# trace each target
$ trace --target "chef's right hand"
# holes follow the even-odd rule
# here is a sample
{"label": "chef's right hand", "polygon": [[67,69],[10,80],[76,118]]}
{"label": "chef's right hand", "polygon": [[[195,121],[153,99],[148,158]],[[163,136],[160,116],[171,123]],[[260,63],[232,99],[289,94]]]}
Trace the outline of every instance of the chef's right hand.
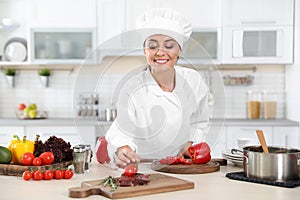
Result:
{"label": "chef's right hand", "polygon": [[124,145],[126,146],[119,147],[115,153],[115,157],[114,160],[116,164],[117,167],[119,167],[123,168],[132,163],[138,163],[140,162],[140,158],[138,154],[133,151],[128,145]]}

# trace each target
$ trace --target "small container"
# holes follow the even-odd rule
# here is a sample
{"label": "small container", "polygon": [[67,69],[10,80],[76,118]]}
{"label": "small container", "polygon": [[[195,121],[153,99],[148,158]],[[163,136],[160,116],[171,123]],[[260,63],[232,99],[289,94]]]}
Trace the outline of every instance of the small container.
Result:
{"label": "small container", "polygon": [[105,117],[106,121],[114,121],[117,115],[117,109],[113,108],[106,108],[105,111]]}
{"label": "small container", "polygon": [[274,92],[270,92],[264,91],[263,94],[263,105],[264,119],[275,119],[276,117],[277,106],[276,93]]}
{"label": "small container", "polygon": [[77,145],[73,147],[73,156],[74,172],[77,174],[83,174],[85,170],[86,154],[86,149],[85,145]]}
{"label": "small container", "polygon": [[247,92],[247,115],[249,119],[258,119],[260,118],[261,108],[261,92],[257,91],[251,91],[251,90]]}
{"label": "small container", "polygon": [[85,165],[85,171],[88,171],[90,166],[91,160],[92,162],[92,157],[93,153],[91,149],[91,145],[85,145],[86,154]]}

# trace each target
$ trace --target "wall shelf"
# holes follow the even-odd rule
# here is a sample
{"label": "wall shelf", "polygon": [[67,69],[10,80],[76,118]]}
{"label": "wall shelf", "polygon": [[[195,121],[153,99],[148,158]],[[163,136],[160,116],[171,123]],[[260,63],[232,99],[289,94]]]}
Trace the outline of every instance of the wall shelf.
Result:
{"label": "wall shelf", "polygon": [[17,70],[24,71],[36,71],[47,68],[48,69],[49,69],[52,71],[69,71],[70,73],[74,72],[77,67],[79,67],[80,66],[70,65],[37,65],[27,64],[23,63],[22,65],[2,65],[0,62],[0,71],[5,71],[5,69],[9,68],[13,68]]}

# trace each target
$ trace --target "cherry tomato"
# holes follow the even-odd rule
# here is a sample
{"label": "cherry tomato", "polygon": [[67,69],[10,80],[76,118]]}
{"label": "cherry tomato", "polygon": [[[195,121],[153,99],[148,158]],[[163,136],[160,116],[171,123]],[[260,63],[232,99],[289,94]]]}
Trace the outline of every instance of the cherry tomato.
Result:
{"label": "cherry tomato", "polygon": [[21,164],[27,166],[33,165],[32,164],[32,162],[34,158],[34,155],[32,153],[28,152],[27,152],[23,154],[21,158]]}
{"label": "cherry tomato", "polygon": [[53,173],[51,170],[46,170],[44,173],[43,177],[45,180],[49,180],[53,179],[54,174]]}
{"label": "cherry tomato", "polygon": [[27,171],[24,171],[22,176],[25,181],[27,181],[31,179],[32,177],[32,173],[30,171],[26,170]]}
{"label": "cherry tomato", "polygon": [[64,176],[64,175],[63,171],[59,170],[55,170],[54,173],[54,178],[58,180],[62,179]]}
{"label": "cherry tomato", "polygon": [[48,165],[53,163],[54,161],[54,154],[51,152],[46,152],[42,153],[39,157],[40,157],[42,161],[42,165]]}
{"label": "cherry tomato", "polygon": [[43,163],[42,162],[41,158],[37,157],[35,157],[32,162],[33,165],[35,166],[39,166]]}
{"label": "cherry tomato", "polygon": [[33,175],[33,179],[38,181],[43,179],[43,173],[40,171],[35,171]]}
{"label": "cherry tomato", "polygon": [[72,172],[74,171],[67,169],[69,170],[65,170],[64,173],[64,178],[67,179],[71,179],[72,178],[74,173]]}
{"label": "cherry tomato", "polygon": [[31,171],[31,177],[33,178],[35,171],[33,171],[35,170]]}
{"label": "cherry tomato", "polygon": [[133,164],[126,166],[124,172],[125,175],[127,176],[131,176],[137,173],[138,172],[138,168],[137,165]]}

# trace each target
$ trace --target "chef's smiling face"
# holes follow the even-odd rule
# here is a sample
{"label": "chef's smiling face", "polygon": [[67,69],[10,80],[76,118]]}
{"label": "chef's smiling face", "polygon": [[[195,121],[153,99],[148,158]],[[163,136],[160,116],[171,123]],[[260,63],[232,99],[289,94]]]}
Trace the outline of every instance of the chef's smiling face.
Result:
{"label": "chef's smiling face", "polygon": [[181,52],[181,49],[178,43],[172,38],[168,36],[162,35],[153,35],[146,39],[144,46],[144,53],[146,57],[147,62],[152,68],[156,68],[161,70],[172,67],[176,64],[178,58]]}

